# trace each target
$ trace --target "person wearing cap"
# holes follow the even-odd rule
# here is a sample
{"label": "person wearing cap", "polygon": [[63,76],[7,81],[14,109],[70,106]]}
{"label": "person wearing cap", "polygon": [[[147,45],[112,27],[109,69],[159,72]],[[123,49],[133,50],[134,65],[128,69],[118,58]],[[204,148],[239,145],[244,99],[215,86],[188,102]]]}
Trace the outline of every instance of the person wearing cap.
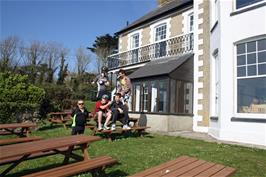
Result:
{"label": "person wearing cap", "polygon": [[96,96],[98,100],[101,99],[104,94],[106,94],[107,86],[109,86],[110,85],[108,79],[107,72],[108,74],[108,68],[104,66],[101,69],[101,73],[98,75],[96,77],[93,81],[92,84],[98,83],[97,84],[97,94]]}
{"label": "person wearing cap", "polygon": [[85,129],[86,121],[89,116],[89,111],[86,109],[84,104],[84,100],[80,99],[77,103],[77,108],[73,111],[71,115],[73,119],[72,128],[72,133],[70,134],[75,135],[80,134],[84,134]]}
{"label": "person wearing cap", "polygon": [[124,103],[128,103],[128,102],[130,98],[131,92],[131,88],[132,86],[130,78],[127,76],[126,75],[124,70],[122,69],[121,68],[118,72],[118,78],[117,89],[117,93],[120,93],[123,98]]}
{"label": "person wearing cap", "polygon": [[[112,116],[111,110],[109,109],[110,103],[108,100],[109,100],[109,96],[105,94],[103,96],[102,94],[101,101],[100,99],[97,103],[96,101],[95,109],[95,113],[97,117],[98,121],[98,129],[99,131],[103,129],[106,130],[111,129],[107,126]],[[102,119],[105,115],[106,119],[104,124],[102,127]]]}

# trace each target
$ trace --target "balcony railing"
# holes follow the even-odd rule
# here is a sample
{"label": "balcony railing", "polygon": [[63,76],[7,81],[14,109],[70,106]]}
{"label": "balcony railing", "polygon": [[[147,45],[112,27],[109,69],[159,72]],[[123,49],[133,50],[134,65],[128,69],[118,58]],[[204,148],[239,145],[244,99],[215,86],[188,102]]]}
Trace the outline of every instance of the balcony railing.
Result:
{"label": "balcony railing", "polygon": [[110,55],[108,58],[108,67],[109,69],[113,69],[129,65],[136,64],[152,60],[170,56],[175,56],[193,51],[193,33],[189,33],[184,35],[178,36],[165,40],[141,47],[137,48],[124,52],[116,54]]}

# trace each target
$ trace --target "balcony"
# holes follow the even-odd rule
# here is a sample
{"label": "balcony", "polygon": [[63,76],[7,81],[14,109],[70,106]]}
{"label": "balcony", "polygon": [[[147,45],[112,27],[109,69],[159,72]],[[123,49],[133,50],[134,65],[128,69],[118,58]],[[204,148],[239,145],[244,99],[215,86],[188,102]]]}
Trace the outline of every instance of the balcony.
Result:
{"label": "balcony", "polygon": [[193,33],[189,33],[184,35],[178,36],[165,40],[137,48],[124,52],[111,55],[108,58],[108,67],[110,70],[126,66],[143,63],[146,62],[157,59],[172,56],[177,56],[186,53],[193,52]]}

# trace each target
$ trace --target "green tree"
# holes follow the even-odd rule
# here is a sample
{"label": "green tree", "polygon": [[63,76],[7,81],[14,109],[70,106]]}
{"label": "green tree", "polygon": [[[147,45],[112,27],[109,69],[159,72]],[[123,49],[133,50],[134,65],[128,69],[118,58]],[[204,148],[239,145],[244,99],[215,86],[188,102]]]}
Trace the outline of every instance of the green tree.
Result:
{"label": "green tree", "polygon": [[114,52],[117,48],[118,44],[118,38],[115,34],[115,36],[111,36],[110,34],[106,34],[101,36],[96,37],[96,39],[92,47],[88,47],[89,50],[97,55],[97,68],[99,73],[101,68],[103,66],[107,66],[107,62],[108,56]]}
{"label": "green tree", "polygon": [[38,87],[28,83],[28,76],[26,75],[14,74],[10,72],[5,72],[7,73],[0,73],[0,122],[2,123],[13,122],[17,122],[22,121],[23,117],[23,114],[27,112],[31,112],[32,113],[37,111],[40,107],[40,105],[44,99],[45,93],[44,89]]}

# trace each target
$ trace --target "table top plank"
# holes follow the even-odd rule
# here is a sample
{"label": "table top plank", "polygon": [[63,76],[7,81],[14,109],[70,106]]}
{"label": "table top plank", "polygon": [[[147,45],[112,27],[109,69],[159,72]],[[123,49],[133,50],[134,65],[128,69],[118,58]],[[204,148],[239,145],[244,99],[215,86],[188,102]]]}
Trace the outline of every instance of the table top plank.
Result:
{"label": "table top plank", "polygon": [[213,177],[226,177],[230,176],[235,173],[236,170],[234,168],[230,167],[226,167],[224,168],[217,173],[213,175],[211,176]]}
{"label": "table top plank", "polygon": [[226,167],[224,165],[216,164],[216,165],[210,168],[205,171],[200,173],[201,174],[199,174],[194,177],[209,177],[216,173]]}
{"label": "table top plank", "polygon": [[199,166],[207,162],[203,160],[199,160],[195,161],[181,168],[177,168],[162,176],[167,177],[174,177],[179,176]]}
{"label": "table top plank", "polygon": [[207,162],[189,171],[188,172],[181,175],[179,176],[182,177],[195,176],[199,174],[204,171],[205,171],[215,165],[216,164],[211,162]]}
{"label": "table top plank", "polygon": [[101,138],[96,136],[76,135],[72,136],[70,136],[55,138],[48,139],[31,142],[9,145],[0,147],[0,160],[4,160],[9,158],[21,156],[29,154],[32,154],[40,152],[47,151],[60,148],[72,146],[76,145],[80,145],[85,143],[89,143],[100,140]]}
{"label": "table top plank", "polygon": [[26,122],[22,123],[18,123],[4,124],[0,124],[0,129],[7,129],[12,128],[10,129],[17,128],[27,128],[36,127],[37,125],[37,124],[29,122]]}

